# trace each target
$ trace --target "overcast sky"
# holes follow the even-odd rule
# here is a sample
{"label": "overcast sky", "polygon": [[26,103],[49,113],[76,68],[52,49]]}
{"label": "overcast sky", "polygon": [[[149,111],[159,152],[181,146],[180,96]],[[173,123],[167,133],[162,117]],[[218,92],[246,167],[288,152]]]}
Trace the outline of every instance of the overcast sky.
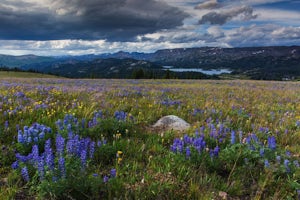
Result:
{"label": "overcast sky", "polygon": [[159,1],[153,0],[0,0],[0,54],[20,55],[25,54],[48,55],[62,55],[97,54],[121,51],[136,52],[151,52],[161,49],[169,48],[213,46],[218,47],[270,46],[275,45],[300,45],[300,0],[163,0]]}

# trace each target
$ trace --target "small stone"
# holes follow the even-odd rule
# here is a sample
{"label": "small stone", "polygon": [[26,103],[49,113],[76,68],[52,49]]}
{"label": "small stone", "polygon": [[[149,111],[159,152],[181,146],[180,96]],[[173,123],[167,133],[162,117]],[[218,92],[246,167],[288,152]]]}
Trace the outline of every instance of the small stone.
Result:
{"label": "small stone", "polygon": [[227,199],[227,193],[222,191],[219,191],[219,197],[220,197],[225,200]]}
{"label": "small stone", "polygon": [[178,117],[179,116],[171,115],[167,115],[169,116],[165,116],[158,120],[153,126],[153,128],[158,129],[165,131],[171,130],[178,131],[185,131],[189,129],[191,125],[184,120]]}

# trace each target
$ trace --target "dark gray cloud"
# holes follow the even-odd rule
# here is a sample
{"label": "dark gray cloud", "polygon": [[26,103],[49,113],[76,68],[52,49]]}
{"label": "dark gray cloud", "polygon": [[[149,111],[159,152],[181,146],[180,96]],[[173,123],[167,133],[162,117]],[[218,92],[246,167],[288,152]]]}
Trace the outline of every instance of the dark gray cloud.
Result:
{"label": "dark gray cloud", "polygon": [[202,16],[203,17],[199,20],[199,24],[204,24],[206,23],[214,25],[222,25],[231,20],[232,18],[237,17],[241,17],[242,20],[247,21],[253,19],[254,19],[258,16],[253,14],[253,10],[251,7],[247,6],[243,6],[241,7],[237,7],[230,10],[218,12],[213,11],[206,14]]}
{"label": "dark gray cloud", "polygon": [[189,15],[177,8],[169,5],[160,1],[150,0],[46,0],[47,4],[39,9],[38,5],[23,3],[24,7],[17,7],[11,8],[16,5],[0,6],[0,39],[31,40],[78,39],[84,39],[88,40],[99,39],[106,39],[110,41],[129,41],[134,40],[135,36],[154,32],[165,29],[171,29],[176,27],[182,25],[184,19]]}

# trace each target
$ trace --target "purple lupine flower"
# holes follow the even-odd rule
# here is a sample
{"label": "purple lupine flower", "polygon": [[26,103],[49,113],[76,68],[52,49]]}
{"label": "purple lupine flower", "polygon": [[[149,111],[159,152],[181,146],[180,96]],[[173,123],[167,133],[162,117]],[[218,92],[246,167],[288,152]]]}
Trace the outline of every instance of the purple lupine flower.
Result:
{"label": "purple lupine flower", "polygon": [[84,141],[84,149],[87,150],[91,141],[91,139],[89,138],[85,138]]}
{"label": "purple lupine flower", "polygon": [[39,150],[37,145],[33,145],[32,150],[32,154],[31,152],[33,159],[34,165],[38,165],[37,164],[39,160]]}
{"label": "purple lupine flower", "polygon": [[61,120],[59,118],[59,120],[55,122],[55,123],[59,130],[63,130],[63,125]]}
{"label": "purple lupine flower", "polygon": [[265,152],[263,148],[261,148],[260,151],[260,156],[263,157],[264,156],[264,152]]}
{"label": "purple lupine flower", "polygon": [[111,169],[110,173],[111,177],[115,178],[117,174],[117,173],[116,169]]}
{"label": "purple lupine flower", "polygon": [[44,139],[45,135],[45,132],[43,131],[39,134],[38,138],[40,139]]}
{"label": "purple lupine flower", "polygon": [[220,149],[219,146],[217,146],[212,150],[210,150],[210,157],[217,157],[219,154]]}
{"label": "purple lupine flower", "polygon": [[56,137],[56,149],[57,155],[63,155],[64,150],[65,140],[59,133]]}
{"label": "purple lupine flower", "polygon": [[88,124],[88,128],[92,128],[93,126],[93,125],[92,121],[89,121]]}
{"label": "purple lupine flower", "polygon": [[98,177],[99,176],[96,172],[95,174],[94,172],[93,177]]}
{"label": "purple lupine flower", "polygon": [[27,139],[27,143],[31,143],[32,142],[32,138],[29,136]]}
{"label": "purple lupine flower", "polygon": [[86,164],[87,154],[87,153],[85,149],[83,149],[80,154],[81,164],[82,164],[82,168],[84,168]]}
{"label": "purple lupine flower", "polygon": [[276,148],[276,140],[274,136],[269,136],[268,139],[268,148],[272,149],[273,150],[277,149]]}
{"label": "purple lupine flower", "polygon": [[26,182],[30,182],[28,181],[30,180],[27,167],[23,167],[21,170],[21,173],[23,178]]}
{"label": "purple lupine flower", "polygon": [[67,152],[70,156],[73,152],[73,146],[74,142],[73,144],[73,139],[69,139],[67,142],[66,147]]}
{"label": "purple lupine flower", "polygon": [[233,131],[231,131],[231,144],[235,144],[235,132]]}
{"label": "purple lupine flower", "polygon": [[29,160],[30,156],[28,155],[29,156],[24,156],[19,153],[15,153],[17,154],[15,155],[17,159],[18,160],[22,162],[27,162]]}
{"label": "purple lupine flower", "polygon": [[65,161],[64,157],[62,156],[60,156],[58,163],[59,170],[61,174],[61,177],[65,178],[66,176]]}
{"label": "purple lupine flower", "polygon": [[67,125],[67,130],[68,132],[72,131],[72,125],[70,124]]}
{"label": "purple lupine flower", "polygon": [[215,154],[215,156],[219,156],[218,155],[220,151],[220,147],[218,146],[216,146],[214,150]]}
{"label": "purple lupine flower", "polygon": [[24,144],[25,142],[22,131],[20,129],[18,132],[18,143]]}
{"label": "purple lupine flower", "polygon": [[91,142],[90,144],[89,151],[89,158],[92,159],[94,155],[95,149],[95,142]]}
{"label": "purple lupine flower", "polygon": [[177,153],[177,146],[175,145],[171,145],[171,147],[170,147],[172,152]]}
{"label": "purple lupine flower", "polygon": [[58,181],[58,177],[57,176],[53,176],[52,178],[52,182],[54,182],[54,183]]}
{"label": "purple lupine flower", "polygon": [[54,159],[53,152],[51,146],[51,141],[52,140],[48,139],[45,144],[45,162],[47,166],[48,166],[50,170],[53,170],[54,168]]}
{"label": "purple lupine flower", "polygon": [[289,165],[290,161],[287,159],[284,160],[284,165],[286,169],[286,172],[289,173],[290,172],[290,168]]}
{"label": "purple lupine flower", "polygon": [[45,163],[43,157],[44,156],[41,156],[38,162],[38,173],[41,181],[42,179],[43,181],[45,170],[44,169],[44,165]]}
{"label": "purple lupine flower", "polygon": [[33,140],[35,144],[38,143],[38,137],[34,137]]}
{"label": "purple lupine flower", "polygon": [[191,154],[190,148],[188,147],[186,147],[186,158],[190,158]]}
{"label": "purple lupine flower", "polygon": [[100,140],[98,140],[97,143],[97,147],[101,147],[102,144]]}
{"label": "purple lupine flower", "polygon": [[109,178],[109,177],[105,175],[103,178],[103,182],[106,183],[108,182]]}
{"label": "purple lupine flower", "polygon": [[281,156],[277,155],[279,156],[276,156],[276,160],[278,164],[279,163],[280,165],[281,161]]}
{"label": "purple lupine flower", "polygon": [[6,120],[4,124],[5,129],[8,129],[9,125],[9,122]]}
{"label": "purple lupine flower", "polygon": [[114,113],[114,117],[119,121],[125,121],[127,116],[127,113],[123,111],[117,111]]}
{"label": "purple lupine flower", "polygon": [[19,163],[18,160],[16,161],[11,165],[12,169],[14,169],[14,170],[18,168],[19,167]]}
{"label": "purple lupine flower", "polygon": [[270,166],[269,162],[266,158],[264,161],[264,164],[265,168],[269,168]]}
{"label": "purple lupine flower", "polygon": [[78,157],[81,157],[81,154],[84,149],[86,152],[87,149],[85,147],[85,139],[80,139],[79,144],[78,142],[79,145],[78,146],[77,153]]}

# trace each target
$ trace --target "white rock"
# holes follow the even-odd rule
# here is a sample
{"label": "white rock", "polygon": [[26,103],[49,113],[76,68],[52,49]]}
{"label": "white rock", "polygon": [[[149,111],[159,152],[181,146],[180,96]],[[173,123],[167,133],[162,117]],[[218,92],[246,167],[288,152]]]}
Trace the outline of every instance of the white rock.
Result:
{"label": "white rock", "polygon": [[190,128],[190,124],[186,122],[186,121],[182,119],[177,116],[173,115],[167,115],[169,116],[165,116],[158,120],[153,126],[153,128],[157,129],[161,129],[165,131],[170,130],[180,131],[184,131]]}

